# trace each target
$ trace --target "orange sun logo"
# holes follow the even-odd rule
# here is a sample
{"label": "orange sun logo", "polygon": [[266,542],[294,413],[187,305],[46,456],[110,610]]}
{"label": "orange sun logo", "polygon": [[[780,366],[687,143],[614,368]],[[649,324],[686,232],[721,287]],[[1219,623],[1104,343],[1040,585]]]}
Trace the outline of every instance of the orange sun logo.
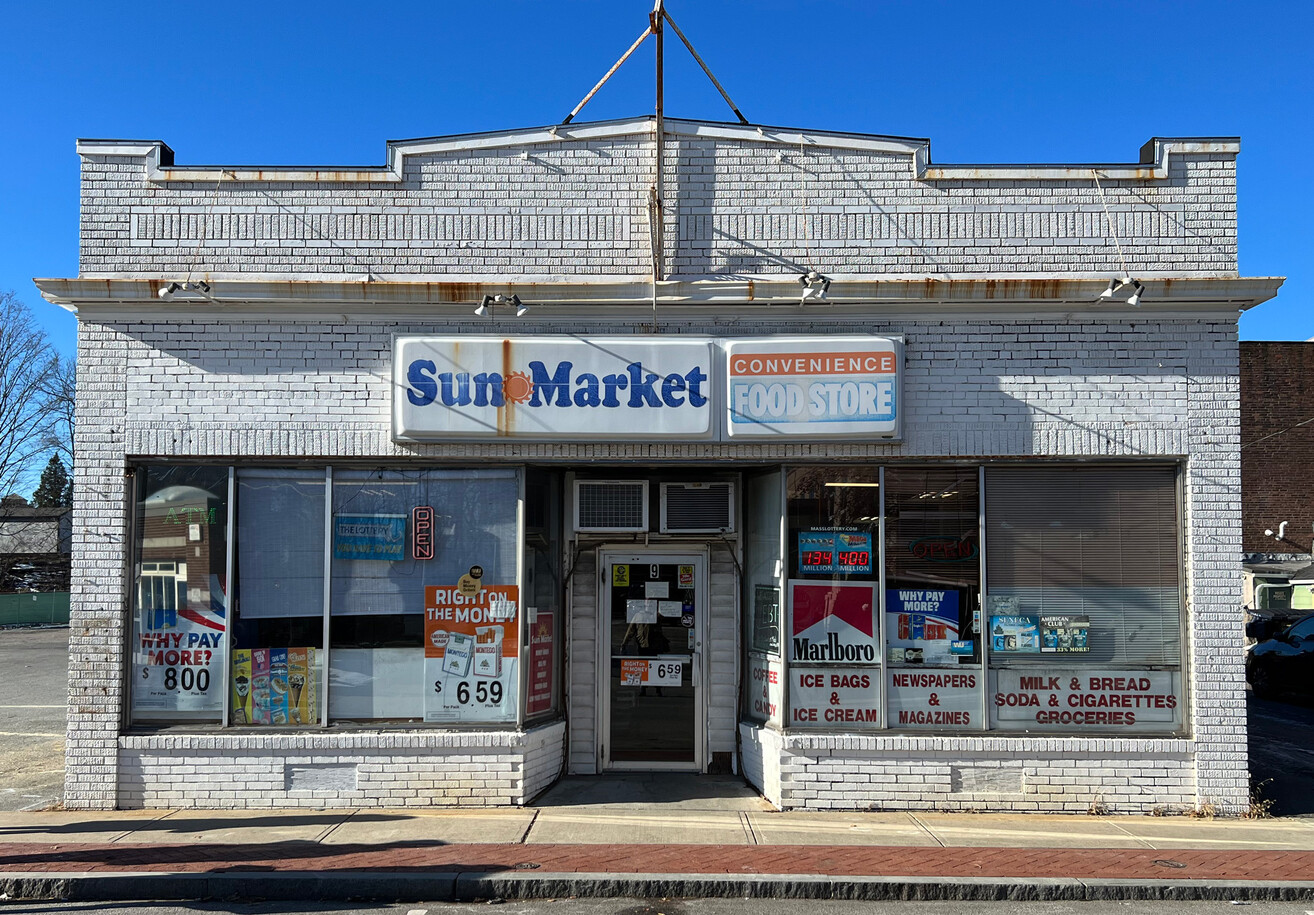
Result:
{"label": "orange sun logo", "polygon": [[527,374],[519,372],[509,372],[503,382],[503,394],[505,401],[513,403],[526,403],[533,394],[534,386]]}

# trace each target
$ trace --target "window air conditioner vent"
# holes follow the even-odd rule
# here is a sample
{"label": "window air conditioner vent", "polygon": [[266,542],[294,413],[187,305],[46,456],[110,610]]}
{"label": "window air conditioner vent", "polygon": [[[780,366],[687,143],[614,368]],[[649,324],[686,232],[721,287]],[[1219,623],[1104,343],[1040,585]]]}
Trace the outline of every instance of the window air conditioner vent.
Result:
{"label": "window air conditioner vent", "polygon": [[648,530],[648,483],[642,480],[577,480],[575,490],[575,530],[581,532],[643,532]]}
{"label": "window air conditioner vent", "polygon": [[734,530],[734,488],[732,482],[716,483],[663,483],[661,487],[661,533],[708,533],[729,532]]}

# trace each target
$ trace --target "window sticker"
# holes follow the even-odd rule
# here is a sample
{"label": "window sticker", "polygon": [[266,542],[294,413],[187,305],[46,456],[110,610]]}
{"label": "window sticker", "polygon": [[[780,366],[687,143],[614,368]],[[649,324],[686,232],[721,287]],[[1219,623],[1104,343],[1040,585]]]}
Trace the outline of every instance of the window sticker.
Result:
{"label": "window sticker", "polygon": [[1039,627],[1037,619],[1033,617],[1007,616],[992,616],[990,626],[991,652],[997,654],[1021,654],[1038,653],[1040,649]]}
{"label": "window sticker", "polygon": [[869,575],[872,571],[872,540],[870,532],[858,531],[823,531],[812,530],[799,532],[797,538],[799,561],[798,574],[858,574]]}

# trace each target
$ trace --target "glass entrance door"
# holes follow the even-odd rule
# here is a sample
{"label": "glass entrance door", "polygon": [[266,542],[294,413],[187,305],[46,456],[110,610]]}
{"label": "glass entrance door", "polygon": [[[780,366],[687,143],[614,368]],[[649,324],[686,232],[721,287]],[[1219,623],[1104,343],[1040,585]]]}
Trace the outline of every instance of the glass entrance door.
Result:
{"label": "glass entrance door", "polygon": [[605,634],[600,669],[607,674],[603,688],[604,720],[602,756],[604,768],[703,770],[704,757],[701,647],[706,611],[705,556],[697,554],[644,553],[624,554],[604,551],[602,564],[602,611]]}

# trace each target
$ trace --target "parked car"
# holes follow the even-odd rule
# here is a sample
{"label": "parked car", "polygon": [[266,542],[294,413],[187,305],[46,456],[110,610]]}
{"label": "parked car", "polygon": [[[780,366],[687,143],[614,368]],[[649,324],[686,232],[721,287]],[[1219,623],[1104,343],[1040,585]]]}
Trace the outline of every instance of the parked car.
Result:
{"label": "parked car", "polygon": [[1314,698],[1314,614],[1309,614],[1282,629],[1273,637],[1246,648],[1246,676],[1256,696],[1267,697],[1288,693]]}

